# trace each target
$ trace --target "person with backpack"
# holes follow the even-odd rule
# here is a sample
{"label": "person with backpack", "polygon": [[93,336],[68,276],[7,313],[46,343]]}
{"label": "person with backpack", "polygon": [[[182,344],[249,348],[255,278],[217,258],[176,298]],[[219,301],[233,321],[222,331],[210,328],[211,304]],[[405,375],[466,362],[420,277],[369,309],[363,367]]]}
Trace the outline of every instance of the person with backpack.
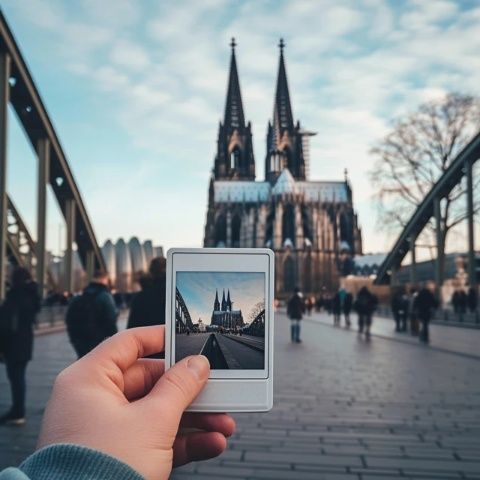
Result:
{"label": "person with backpack", "polygon": [[287,314],[291,321],[291,343],[301,343],[300,334],[300,321],[302,320],[305,310],[304,297],[297,286],[294,290],[294,295],[289,299],[287,306]]}
{"label": "person with backpack", "polygon": [[432,317],[436,308],[438,308],[438,303],[435,297],[431,291],[424,285],[419,291],[414,301],[414,307],[417,313],[419,320],[421,321],[422,327],[419,338],[421,342],[425,343],[429,343],[429,324]]}
{"label": "person with backpack", "polygon": [[12,273],[11,286],[7,293],[6,298],[0,310],[0,330],[1,350],[6,367],[7,374],[11,389],[12,405],[9,411],[0,417],[0,424],[4,424],[20,426],[25,424],[26,370],[28,363],[32,359],[33,345],[33,330],[36,320],[36,316],[40,308],[40,298],[37,285],[32,279],[30,272],[26,268],[16,267]]}
{"label": "person with backpack", "polygon": [[372,315],[375,310],[378,303],[378,300],[376,296],[370,292],[366,286],[363,286],[360,290],[358,294],[354,304],[354,308],[358,315],[358,319],[359,331],[360,334],[365,331],[365,335],[367,339],[370,337],[370,331],[372,320]]}
{"label": "person with backpack", "polygon": [[79,358],[83,357],[105,339],[117,333],[117,328],[116,323],[118,314],[113,297],[109,291],[108,284],[109,286],[108,274],[102,270],[95,271],[95,273],[91,282],[84,290],[82,294],[73,298],[67,310],[66,319],[67,330],[70,341]]}

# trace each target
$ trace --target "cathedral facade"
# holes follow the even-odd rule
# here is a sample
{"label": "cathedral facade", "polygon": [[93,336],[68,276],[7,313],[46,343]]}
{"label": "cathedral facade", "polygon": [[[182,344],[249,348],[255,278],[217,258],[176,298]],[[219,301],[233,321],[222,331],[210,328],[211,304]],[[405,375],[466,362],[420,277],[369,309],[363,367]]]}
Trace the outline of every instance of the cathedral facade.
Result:
{"label": "cathedral facade", "polygon": [[313,181],[309,179],[309,138],[316,133],[303,129],[299,121],[294,122],[287,79],[284,55],[284,42],[280,41],[280,54],[272,121],[268,122],[264,181],[257,181],[250,122],[246,123],[241,94],[235,51],[235,43],[232,38],[230,67],[224,118],[219,127],[215,160],[209,187],[208,206],[204,240],[204,247],[269,247],[275,252],[275,292],[277,298],[286,298],[298,286],[304,293],[316,295],[323,290],[331,291],[338,287],[340,277],[349,274],[353,264],[352,257],[362,252],[361,232],[353,206],[352,190],[347,177],[338,181]]}
{"label": "cathedral facade", "polygon": [[235,330],[243,327],[244,325],[243,316],[241,310],[233,310],[233,303],[230,297],[230,290],[225,298],[225,291],[223,291],[222,301],[220,302],[218,296],[218,290],[216,293],[211,320],[211,325]]}

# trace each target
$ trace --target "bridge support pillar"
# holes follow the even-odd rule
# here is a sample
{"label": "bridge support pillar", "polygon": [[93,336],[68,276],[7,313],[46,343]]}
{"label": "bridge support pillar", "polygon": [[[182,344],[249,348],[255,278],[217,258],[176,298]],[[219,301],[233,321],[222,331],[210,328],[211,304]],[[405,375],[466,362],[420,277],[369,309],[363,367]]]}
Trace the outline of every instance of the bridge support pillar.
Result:
{"label": "bridge support pillar", "polygon": [[37,280],[39,287],[39,293],[43,299],[46,292],[46,229],[47,207],[47,188],[49,180],[50,160],[50,143],[48,139],[44,138],[39,140],[37,145],[38,163],[37,218]]}
{"label": "bridge support pillar", "polygon": [[74,200],[70,199],[66,203],[65,208],[66,230],[66,241],[65,264],[65,288],[69,293],[73,293],[74,289],[74,253],[73,246],[75,237],[76,215],[76,205]]}
{"label": "bridge support pillar", "polygon": [[468,235],[468,275],[469,285],[474,288],[476,287],[476,264],[474,238],[474,217],[473,194],[473,162],[467,162],[465,166],[466,167],[467,189],[467,213]]}
{"label": "bridge support pillar", "polygon": [[7,263],[6,249],[7,245],[7,195],[6,188],[7,166],[7,137],[8,115],[8,106],[10,91],[10,86],[9,82],[11,66],[11,60],[9,56],[6,52],[0,52],[0,301],[5,298]]}
{"label": "bridge support pillar", "polygon": [[95,267],[95,255],[93,251],[92,250],[88,250],[86,254],[86,266],[87,282],[89,283],[93,278]]}
{"label": "bridge support pillar", "polygon": [[443,283],[443,258],[444,248],[442,238],[441,211],[440,198],[435,198],[434,203],[434,211],[436,234],[436,242],[437,252],[435,274],[435,280],[437,292],[438,296],[441,292],[441,288]]}
{"label": "bridge support pillar", "polygon": [[417,270],[416,259],[416,239],[414,236],[410,237],[410,249],[411,257],[410,278],[410,284],[415,285],[417,281],[417,273],[416,268]]}

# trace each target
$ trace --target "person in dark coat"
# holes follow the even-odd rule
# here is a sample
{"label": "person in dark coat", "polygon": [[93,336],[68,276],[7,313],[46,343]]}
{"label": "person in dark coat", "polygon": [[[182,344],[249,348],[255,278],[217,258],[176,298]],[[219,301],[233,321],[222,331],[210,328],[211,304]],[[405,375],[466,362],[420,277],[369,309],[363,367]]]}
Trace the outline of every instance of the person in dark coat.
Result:
{"label": "person in dark coat", "polygon": [[142,290],[134,295],[132,300],[128,320],[127,328],[133,328],[141,326],[147,326],[165,324],[166,281],[166,260],[163,256],[152,259],[149,268],[149,274],[143,278],[141,284]]}
{"label": "person in dark coat", "polygon": [[40,298],[37,285],[32,279],[30,272],[24,268],[18,267],[12,272],[11,287],[8,291],[0,312],[0,335],[2,339],[2,348],[7,374],[11,389],[12,405],[9,411],[0,417],[0,423],[15,425],[25,425],[26,370],[28,362],[31,360],[33,351],[33,330],[36,320],[36,316],[40,308]]}
{"label": "person in dark coat", "polygon": [[302,320],[305,309],[304,300],[299,288],[297,286],[294,291],[294,295],[289,299],[287,306],[287,314],[291,321],[291,339],[292,343],[301,343],[300,334],[300,321]]}
{"label": "person in dark coat", "polygon": [[342,310],[342,305],[340,293],[338,290],[333,297],[331,306],[333,315],[334,325],[335,326],[339,326],[340,324],[340,318]]}
{"label": "person in dark coat", "polygon": [[366,286],[365,286],[360,289],[354,304],[354,308],[358,315],[359,334],[365,331],[365,336],[369,339],[373,312],[374,312],[378,303],[378,300],[376,296],[370,292]]}
{"label": "person in dark coat", "polygon": [[475,313],[477,309],[478,303],[478,297],[476,289],[472,287],[471,286],[468,290],[467,299],[467,303],[470,313]]}
{"label": "person in dark coat", "polygon": [[66,316],[67,331],[70,341],[80,359],[105,339],[115,334],[118,330],[116,325],[118,314],[114,299],[109,290],[109,280],[107,272],[103,270],[99,270],[94,273],[94,277],[90,283],[84,290],[82,294],[72,299],[68,308]]}
{"label": "person in dark coat", "polygon": [[429,289],[424,286],[419,291],[414,300],[414,308],[419,319],[422,325],[422,329],[419,337],[421,342],[428,343],[429,341],[429,323],[433,314],[435,309],[437,308],[438,304],[433,294]]}
{"label": "person in dark coat", "polygon": [[353,296],[350,292],[346,291],[345,294],[342,307],[346,325],[347,328],[350,328],[351,324],[350,318],[350,314],[352,309],[353,303]]}
{"label": "person in dark coat", "polygon": [[407,321],[409,306],[409,300],[404,288],[398,288],[394,293],[392,297],[391,304],[391,308],[394,318],[396,325],[396,332],[405,332],[407,329]]}

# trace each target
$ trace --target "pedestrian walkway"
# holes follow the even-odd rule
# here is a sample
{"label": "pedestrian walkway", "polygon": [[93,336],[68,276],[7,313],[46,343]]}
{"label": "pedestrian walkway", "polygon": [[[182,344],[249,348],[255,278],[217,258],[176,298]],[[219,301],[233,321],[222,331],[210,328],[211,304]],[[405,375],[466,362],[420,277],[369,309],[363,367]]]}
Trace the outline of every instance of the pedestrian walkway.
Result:
{"label": "pedestrian walkway", "polygon": [[[429,348],[476,358],[480,359],[480,330],[476,329],[468,329],[449,325],[431,324],[429,329],[430,337]],[[371,331],[372,335],[383,338],[423,346],[419,341],[418,336],[412,336],[409,332],[395,332],[395,323],[393,319],[379,316],[375,316],[372,323]],[[333,316],[323,313],[313,312],[311,316],[304,317],[324,324],[333,326]],[[351,322],[351,330],[357,332],[357,323],[355,314],[351,314],[350,318]],[[345,324],[343,316],[341,323],[343,329]]]}
{"label": "pedestrian walkway", "polygon": [[[418,345],[416,341],[396,341],[374,334],[369,342],[352,331],[332,327],[327,316],[315,315],[302,322],[302,344],[289,343],[289,323],[282,311],[276,315],[274,408],[271,412],[235,415],[239,427],[229,443],[229,449],[219,458],[178,468],[172,476],[174,480],[257,479],[327,480],[383,480],[404,479],[427,480],[480,479],[480,360]],[[55,374],[75,358],[63,332],[37,337],[35,360],[29,368],[28,423],[25,428],[0,428],[0,467],[17,463],[34,449],[42,412]],[[0,408],[7,408],[6,377],[0,368]]]}

